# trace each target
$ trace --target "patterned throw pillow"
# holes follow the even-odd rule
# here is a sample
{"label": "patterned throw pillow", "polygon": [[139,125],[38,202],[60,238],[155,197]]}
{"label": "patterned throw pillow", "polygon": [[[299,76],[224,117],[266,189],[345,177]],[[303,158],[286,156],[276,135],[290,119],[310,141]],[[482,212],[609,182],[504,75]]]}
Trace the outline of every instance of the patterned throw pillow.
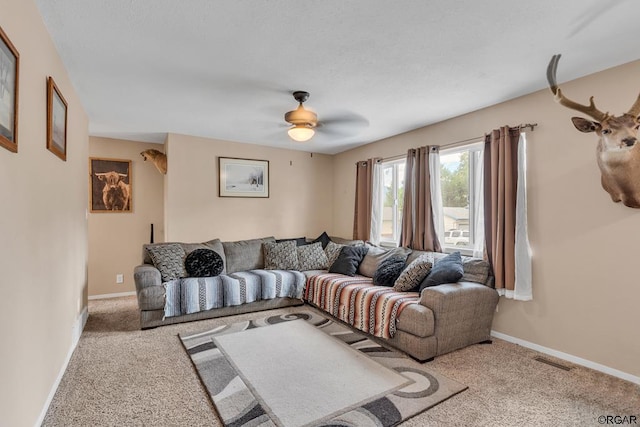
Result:
{"label": "patterned throw pillow", "polygon": [[404,268],[406,260],[406,256],[402,255],[394,255],[381,261],[373,276],[373,283],[377,286],[385,286],[392,287]]}
{"label": "patterned throw pillow", "polygon": [[187,255],[185,261],[185,268],[189,277],[206,277],[217,276],[223,271],[223,262],[221,256],[213,250],[207,249],[197,249]]}
{"label": "patterned throw pillow", "polygon": [[301,271],[328,269],[328,260],[320,242],[311,244],[297,247],[298,269]]}
{"label": "patterned throw pillow", "polygon": [[147,249],[155,267],[160,271],[162,282],[165,282],[176,279],[186,277],[187,275],[184,264],[186,254],[183,248],[180,244],[174,243],[176,244],[170,244],[154,246],[149,246]]}
{"label": "patterned throw pillow", "polygon": [[295,241],[287,241],[279,243],[271,242],[267,242],[263,243],[264,259],[265,269],[288,270],[298,270],[298,261]]}
{"label": "patterned throw pillow", "polygon": [[324,250],[328,260],[328,268],[330,268],[339,256],[342,249],[345,245],[335,243],[331,241],[327,245]]}
{"label": "patterned throw pillow", "polygon": [[407,268],[403,270],[393,286],[395,290],[402,292],[410,291],[420,285],[422,281],[430,272],[433,265],[433,257],[428,254],[423,254],[414,260]]}

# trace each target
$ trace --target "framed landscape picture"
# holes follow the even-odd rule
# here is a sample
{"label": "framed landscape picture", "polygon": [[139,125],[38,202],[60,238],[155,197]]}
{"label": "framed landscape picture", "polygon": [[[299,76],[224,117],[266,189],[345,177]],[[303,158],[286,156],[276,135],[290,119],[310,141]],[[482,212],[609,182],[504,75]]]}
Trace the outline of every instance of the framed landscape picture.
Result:
{"label": "framed landscape picture", "polygon": [[89,168],[90,172],[89,180],[90,198],[90,210],[92,213],[103,212],[132,212],[132,177],[131,160],[110,159],[100,158],[89,158]]}
{"label": "framed landscape picture", "polygon": [[263,160],[243,159],[219,157],[219,197],[238,197],[265,198],[269,197],[269,161]]}
{"label": "framed landscape picture", "polygon": [[1,146],[12,152],[17,152],[18,148],[17,130],[18,124],[18,102],[19,54],[1,27],[0,30],[0,146]]}
{"label": "framed landscape picture", "polygon": [[47,86],[47,149],[66,162],[67,150],[67,103],[59,90],[52,77],[48,77]]}

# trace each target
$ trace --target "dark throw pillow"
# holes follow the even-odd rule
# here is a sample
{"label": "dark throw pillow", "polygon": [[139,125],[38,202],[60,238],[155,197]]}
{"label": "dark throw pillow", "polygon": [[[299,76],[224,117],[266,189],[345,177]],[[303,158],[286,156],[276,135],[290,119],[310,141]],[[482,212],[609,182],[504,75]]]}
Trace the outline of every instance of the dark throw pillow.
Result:
{"label": "dark throw pillow", "polygon": [[223,261],[220,255],[215,251],[208,249],[196,249],[187,255],[185,261],[185,268],[189,277],[206,277],[217,276],[223,271]]}
{"label": "dark throw pillow", "polygon": [[330,267],[329,272],[342,274],[350,276],[354,276],[360,264],[364,258],[369,248],[365,246],[344,246],[341,250],[340,254],[335,261]]}
{"label": "dark throw pillow", "polygon": [[287,241],[294,241],[296,244],[296,246],[303,246],[308,244],[306,240],[306,237],[302,237],[298,238],[294,238],[278,239],[277,238],[276,243],[279,243]]}
{"label": "dark throw pillow", "polygon": [[321,235],[312,242],[313,243],[321,242],[322,243],[322,247],[323,249],[326,248],[326,247],[331,240],[327,233],[325,232],[324,231]]}
{"label": "dark throw pillow", "polygon": [[406,256],[402,255],[395,255],[381,261],[373,276],[373,283],[377,286],[385,286],[389,287],[393,286],[395,282],[405,267]]}
{"label": "dark throw pillow", "polygon": [[462,277],[464,273],[461,256],[460,252],[453,252],[435,263],[429,274],[420,284],[419,290],[420,292],[427,287],[448,283],[455,283]]}

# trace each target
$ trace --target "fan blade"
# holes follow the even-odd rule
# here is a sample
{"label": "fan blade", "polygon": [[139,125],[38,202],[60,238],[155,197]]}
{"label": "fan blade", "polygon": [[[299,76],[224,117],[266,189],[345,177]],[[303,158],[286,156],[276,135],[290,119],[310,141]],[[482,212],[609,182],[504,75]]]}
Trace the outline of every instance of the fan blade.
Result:
{"label": "fan blade", "polygon": [[321,119],[318,124],[318,131],[329,134],[332,134],[338,136],[354,136],[361,132],[365,128],[369,126],[369,121],[362,116],[352,112],[345,111],[330,117]]}

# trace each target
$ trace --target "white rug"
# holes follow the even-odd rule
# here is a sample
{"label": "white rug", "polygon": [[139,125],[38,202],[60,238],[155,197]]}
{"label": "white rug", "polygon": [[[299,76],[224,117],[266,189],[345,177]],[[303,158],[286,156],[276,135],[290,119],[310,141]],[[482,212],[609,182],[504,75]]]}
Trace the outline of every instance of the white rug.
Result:
{"label": "white rug", "polygon": [[364,335],[325,317],[315,310],[304,308],[294,315],[284,316],[270,316],[256,321],[242,322],[181,338],[225,426],[283,426],[287,427],[332,425],[349,426],[394,426],[461,391],[467,387],[427,370],[424,366],[397,352],[389,350],[370,340]]}

